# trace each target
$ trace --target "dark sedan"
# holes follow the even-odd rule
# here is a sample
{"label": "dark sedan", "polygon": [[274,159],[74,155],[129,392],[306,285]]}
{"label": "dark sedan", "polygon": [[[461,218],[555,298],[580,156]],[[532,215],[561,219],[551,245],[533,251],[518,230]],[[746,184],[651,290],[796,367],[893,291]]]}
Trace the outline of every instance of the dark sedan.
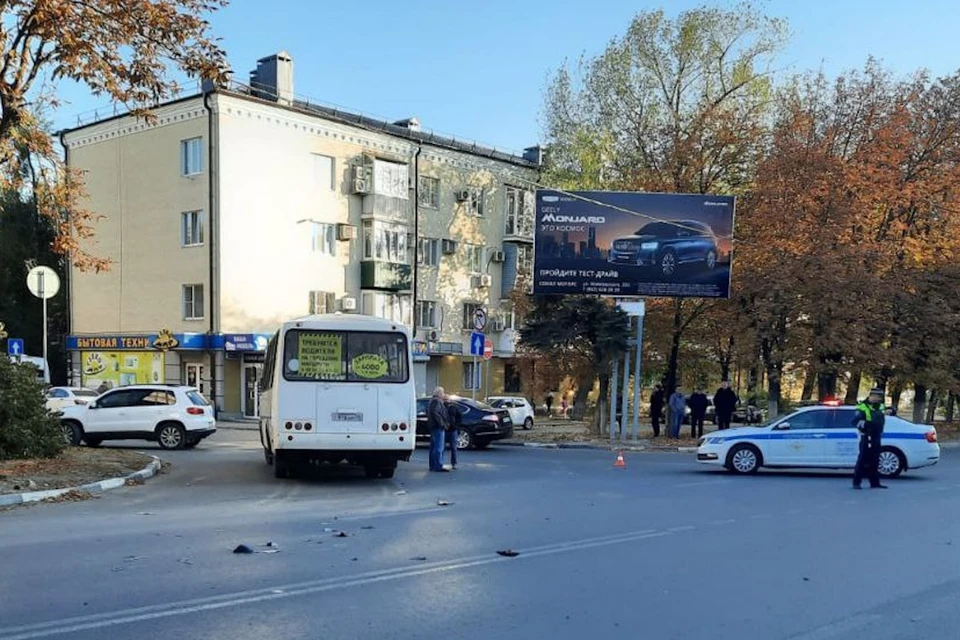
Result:
{"label": "dark sedan", "polygon": [[632,235],[614,238],[607,258],[610,263],[635,265],[643,267],[654,267],[660,277],[672,278],[683,264],[701,264],[707,271],[716,268],[718,257],[717,239],[709,226],[701,222],[688,220],[682,220],[670,223],[662,222],[649,223]]}
{"label": "dark sedan", "polygon": [[[481,402],[459,397],[451,399],[461,413],[461,427],[458,433],[457,446],[460,450],[471,448],[482,449],[487,447],[491,442],[512,437],[513,433],[513,425],[509,412],[505,409],[497,409]],[[430,441],[430,436],[427,421],[427,408],[431,398],[419,398],[417,402],[417,441]]]}

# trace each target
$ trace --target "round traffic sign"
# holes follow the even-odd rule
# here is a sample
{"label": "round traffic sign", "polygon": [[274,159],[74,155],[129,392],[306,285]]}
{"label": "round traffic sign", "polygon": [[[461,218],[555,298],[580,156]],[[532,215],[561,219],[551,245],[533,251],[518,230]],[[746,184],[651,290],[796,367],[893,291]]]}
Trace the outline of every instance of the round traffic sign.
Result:
{"label": "round traffic sign", "polygon": [[479,332],[484,330],[486,325],[487,317],[485,310],[481,308],[477,308],[474,312],[473,319],[474,329]]}
{"label": "round traffic sign", "polygon": [[484,360],[490,360],[493,355],[493,345],[492,341],[488,338],[486,338],[484,343],[484,347],[483,356]]}
{"label": "round traffic sign", "polygon": [[50,299],[58,293],[60,286],[60,279],[54,270],[45,266],[36,266],[30,270],[27,276],[27,286],[31,293],[36,297],[43,299]]}

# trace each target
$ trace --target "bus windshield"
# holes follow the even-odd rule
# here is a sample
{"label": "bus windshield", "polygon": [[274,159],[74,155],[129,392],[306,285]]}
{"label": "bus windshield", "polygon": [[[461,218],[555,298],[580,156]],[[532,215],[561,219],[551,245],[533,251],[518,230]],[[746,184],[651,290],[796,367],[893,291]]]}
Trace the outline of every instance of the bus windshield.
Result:
{"label": "bus windshield", "polygon": [[355,332],[291,329],[285,333],[283,355],[283,370],[285,379],[295,381],[406,383],[409,379],[407,340],[403,334],[392,332]]}

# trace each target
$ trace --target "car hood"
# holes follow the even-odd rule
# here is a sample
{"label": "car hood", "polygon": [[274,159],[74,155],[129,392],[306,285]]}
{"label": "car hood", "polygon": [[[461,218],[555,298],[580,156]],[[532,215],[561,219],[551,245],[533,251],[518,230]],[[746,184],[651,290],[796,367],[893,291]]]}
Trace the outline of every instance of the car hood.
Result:
{"label": "car hood", "polygon": [[87,411],[87,407],[84,405],[80,405],[72,404],[63,407],[59,409],[59,410],[63,417],[78,417]]}
{"label": "car hood", "polygon": [[727,438],[737,436],[751,436],[765,431],[769,431],[769,427],[763,426],[745,426],[712,432],[705,435],[708,437],[720,437]]}
{"label": "car hood", "polygon": [[642,235],[633,235],[621,236],[614,239],[613,242],[624,241],[635,241],[644,242],[658,240],[657,236],[652,235],[648,234]]}

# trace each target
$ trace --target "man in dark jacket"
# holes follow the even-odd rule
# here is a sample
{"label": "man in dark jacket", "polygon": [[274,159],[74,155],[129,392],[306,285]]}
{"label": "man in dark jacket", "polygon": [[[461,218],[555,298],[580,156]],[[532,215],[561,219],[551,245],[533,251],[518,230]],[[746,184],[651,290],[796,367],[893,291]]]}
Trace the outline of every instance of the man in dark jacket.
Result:
{"label": "man in dark jacket", "polygon": [[454,471],[457,467],[458,455],[458,437],[462,422],[462,413],[459,404],[447,397],[447,410],[449,421],[445,436],[451,452],[451,466]]}
{"label": "man in dark jacket", "polygon": [[697,388],[689,398],[687,402],[691,410],[691,437],[695,439],[703,436],[704,419],[710,402],[702,389]]}
{"label": "man in dark jacket", "polygon": [[718,429],[726,429],[730,428],[733,413],[740,400],[737,395],[730,387],[730,381],[724,380],[721,386],[714,395],[713,403],[715,408]]}
{"label": "man in dark jacket", "polygon": [[443,452],[445,444],[445,433],[449,425],[449,414],[446,404],[446,393],[442,387],[437,387],[434,391],[427,410],[428,427],[431,435],[429,459],[429,470],[435,472],[447,472],[443,465]]}
{"label": "man in dark jacket", "polygon": [[879,472],[879,462],[882,436],[885,420],[885,408],[883,404],[884,393],[883,389],[875,388],[870,393],[867,400],[857,405],[857,412],[853,422],[860,432],[859,454],[856,465],[853,481],[853,489],[861,489],[862,479],[866,476],[870,483],[871,488],[888,488],[880,483]]}
{"label": "man in dark jacket", "polygon": [[653,432],[653,437],[659,437],[660,433],[660,425],[662,418],[663,411],[666,398],[662,387],[659,383],[654,389],[650,401],[650,414]]}

